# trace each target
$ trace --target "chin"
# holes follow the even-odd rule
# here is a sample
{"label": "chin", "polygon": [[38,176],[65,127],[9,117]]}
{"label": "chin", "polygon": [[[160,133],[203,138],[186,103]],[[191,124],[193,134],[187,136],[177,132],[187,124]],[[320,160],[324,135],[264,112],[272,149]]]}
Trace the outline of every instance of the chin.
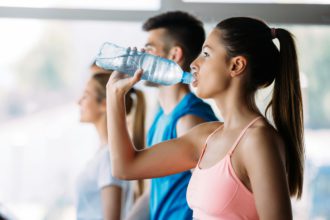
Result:
{"label": "chin", "polygon": [[197,97],[203,99],[204,97],[202,93],[198,92],[198,89],[195,94]]}
{"label": "chin", "polygon": [[85,119],[86,118],[80,117],[79,121],[82,123],[88,123],[90,121]]}
{"label": "chin", "polygon": [[209,94],[205,93],[202,92],[197,89],[195,93],[198,98],[203,99],[207,99],[211,98]]}

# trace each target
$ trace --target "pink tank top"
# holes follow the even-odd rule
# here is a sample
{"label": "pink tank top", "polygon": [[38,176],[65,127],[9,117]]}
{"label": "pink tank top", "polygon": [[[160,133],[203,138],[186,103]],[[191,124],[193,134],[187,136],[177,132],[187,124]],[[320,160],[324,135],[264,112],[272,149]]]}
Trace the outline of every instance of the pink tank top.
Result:
{"label": "pink tank top", "polygon": [[188,204],[193,211],[193,218],[200,220],[259,220],[253,195],[242,183],[235,173],[231,163],[231,156],[235,148],[246,131],[251,125],[261,117],[257,117],[244,128],[225,157],[214,165],[209,168],[200,169],[199,164],[204,154],[207,144],[208,139],[217,131],[222,127],[222,126],[215,130],[207,139],[202,153],[190,180],[187,191],[187,200]]}

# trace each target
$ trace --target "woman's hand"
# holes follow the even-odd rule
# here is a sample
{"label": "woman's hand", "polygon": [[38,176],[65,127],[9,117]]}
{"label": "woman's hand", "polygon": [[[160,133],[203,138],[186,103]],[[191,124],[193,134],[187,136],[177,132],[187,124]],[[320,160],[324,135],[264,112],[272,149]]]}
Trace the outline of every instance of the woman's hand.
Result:
{"label": "woman's hand", "polygon": [[[134,74],[133,77],[128,76],[127,74],[121,73],[117,71],[114,71],[111,75],[107,84],[107,92],[112,92],[116,94],[125,95],[141,78],[143,71],[142,69],[138,69]],[[133,48],[132,53],[136,53],[138,49],[134,48]]]}

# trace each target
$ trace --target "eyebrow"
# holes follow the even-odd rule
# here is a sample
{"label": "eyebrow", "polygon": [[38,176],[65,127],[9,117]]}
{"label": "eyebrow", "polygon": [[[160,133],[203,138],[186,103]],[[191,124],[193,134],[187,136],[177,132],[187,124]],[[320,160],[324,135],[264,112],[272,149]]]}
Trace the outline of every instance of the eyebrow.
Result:
{"label": "eyebrow", "polygon": [[154,46],[154,44],[152,43],[147,43],[146,42],[145,47],[150,46]]}
{"label": "eyebrow", "polygon": [[203,49],[207,48],[211,50],[212,50],[212,46],[211,48],[209,45],[205,45],[201,48]]}

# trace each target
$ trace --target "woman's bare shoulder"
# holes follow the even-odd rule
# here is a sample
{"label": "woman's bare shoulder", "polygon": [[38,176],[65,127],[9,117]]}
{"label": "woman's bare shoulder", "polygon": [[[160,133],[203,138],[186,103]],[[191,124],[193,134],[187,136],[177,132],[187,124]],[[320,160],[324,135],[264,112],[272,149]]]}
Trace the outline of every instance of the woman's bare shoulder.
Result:
{"label": "woman's bare shoulder", "polygon": [[191,129],[183,138],[184,138],[188,141],[189,141],[190,146],[193,146],[194,150],[194,156],[195,162],[197,162],[199,158],[203,148],[209,135],[223,124],[222,122],[207,122],[200,124]]}
{"label": "woman's bare shoulder", "polygon": [[224,123],[220,122],[216,121],[217,122],[208,122],[202,123],[194,127],[188,132],[180,138],[186,140],[192,144],[198,146],[202,144],[206,141],[206,139],[212,132],[223,124]]}
{"label": "woman's bare shoulder", "polygon": [[279,134],[275,128],[267,121],[264,119],[265,120],[261,120],[250,128],[248,132],[249,132],[249,136],[250,136],[252,140],[259,140],[267,142],[277,142],[282,140],[281,136]]}
{"label": "woman's bare shoulder", "polygon": [[208,135],[210,134],[219,127],[223,125],[223,122],[215,121],[211,122],[208,122],[202,123],[197,126],[194,127],[191,131],[192,135],[194,135],[198,133],[200,135]]}
{"label": "woman's bare shoulder", "polygon": [[241,145],[245,152],[249,152],[251,154],[257,155],[263,152],[270,155],[275,154],[280,155],[281,158],[284,159],[285,150],[284,147],[284,143],[281,137],[275,128],[265,120],[260,120],[248,129],[244,138]]}
{"label": "woman's bare shoulder", "polygon": [[208,136],[215,130],[223,124],[222,122],[207,122],[200,124],[191,129],[187,136],[193,142],[198,144],[199,145],[204,144]]}

